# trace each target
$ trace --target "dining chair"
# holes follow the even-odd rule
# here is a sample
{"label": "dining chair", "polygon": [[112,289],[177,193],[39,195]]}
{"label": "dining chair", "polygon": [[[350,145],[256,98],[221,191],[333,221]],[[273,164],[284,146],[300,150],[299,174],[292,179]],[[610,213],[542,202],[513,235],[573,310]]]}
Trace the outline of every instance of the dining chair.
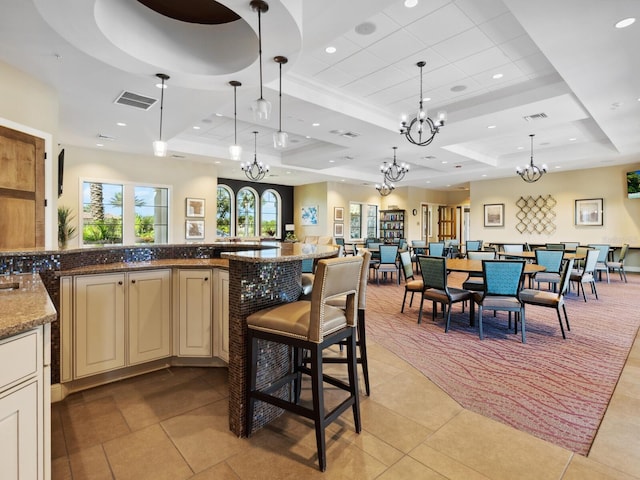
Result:
{"label": "dining chair", "polygon": [[565,250],[565,246],[564,243],[547,243],[546,242],[545,247],[547,250],[560,250],[564,251]]}
{"label": "dining chair", "polygon": [[392,278],[394,273],[396,274],[397,285],[400,285],[400,269],[397,261],[398,245],[387,245],[383,244],[379,246],[379,251],[380,257],[378,262],[373,264],[373,266],[375,273],[376,282],[379,286],[380,274],[383,274],[386,279],[387,274],[391,274]]}
{"label": "dining chair", "polygon": [[411,307],[415,293],[422,293],[424,286],[422,279],[416,279],[414,275],[413,264],[411,260],[411,255],[407,250],[399,253],[403,274],[404,272],[405,286],[405,290],[401,309],[401,313],[403,313],[406,301],[407,294],[411,292],[410,302],[409,306]]}
{"label": "dining chair", "polygon": [[557,284],[560,282],[560,272],[564,254],[563,250],[536,249],[535,254],[536,264],[546,267],[544,271],[536,273],[533,277],[533,279],[537,284],[538,288],[540,288],[540,283],[547,283],[549,287],[553,286],[553,290],[555,293]]}
{"label": "dining chair", "polygon": [[[319,260],[317,268],[311,301],[296,301],[257,311],[247,317],[247,366],[245,408],[246,434],[249,438],[252,434],[255,404],[257,400],[271,404],[312,420],[315,426],[319,470],[326,471],[326,461],[325,428],[351,407],[356,434],[361,432],[361,423],[357,375],[356,338],[357,299],[359,291],[363,257],[354,256]],[[293,350],[294,356],[291,368],[280,378],[258,388],[260,373],[258,340],[273,342],[289,346]],[[324,373],[322,352],[327,348],[346,340],[348,381]],[[345,391],[349,394],[340,404],[327,413],[324,404],[323,381]],[[313,399],[310,406],[299,403],[301,378],[303,374],[311,377]],[[346,309],[342,309],[328,304],[329,299],[346,295]],[[304,361],[303,350],[309,351],[309,368]],[[282,396],[282,389],[289,386],[290,397]]]}
{"label": "dining chair", "polygon": [[[590,249],[589,247],[583,246],[578,246],[575,252],[576,258],[575,260],[573,269],[576,270],[581,270],[584,266],[587,253]],[[578,258],[578,257],[582,257],[583,258]]]}
{"label": "dining chair", "polygon": [[423,281],[424,289],[422,294],[418,322],[420,325],[422,318],[424,299],[432,300],[432,320],[435,321],[436,312],[438,303],[443,304],[443,317],[446,313],[445,333],[449,330],[451,315],[451,310],[454,303],[471,300],[470,313],[469,315],[470,325],[473,325],[474,315],[474,310],[473,295],[470,291],[452,287],[448,287],[447,282],[446,258],[439,256],[418,256]]}
{"label": "dining chair", "polygon": [[515,330],[517,334],[517,322],[521,321],[521,333],[522,343],[526,343],[526,334],[524,306],[518,296],[522,280],[525,262],[521,260],[483,260],[482,264],[485,287],[484,291],[474,293],[474,299],[479,307],[478,318],[479,338],[483,340],[483,313],[485,309],[496,311],[508,311],[511,320],[511,312],[515,312]]}
{"label": "dining chair", "polygon": [[[521,253],[525,250],[523,244],[505,244],[504,243],[503,248],[504,253]],[[503,257],[506,259],[514,259],[518,257],[511,257],[507,255]]]}
{"label": "dining chair", "polygon": [[425,255],[428,253],[427,248],[427,244],[426,240],[412,240],[411,243],[411,260],[415,265],[415,271],[419,273],[419,265],[417,255]]}
{"label": "dining chair", "polygon": [[627,282],[626,273],[624,269],[624,260],[626,256],[627,252],[629,248],[629,244],[624,244],[621,248],[621,250],[617,261],[609,262],[607,264],[609,269],[614,272],[617,271],[619,274],[622,281],[623,279],[626,284]]}
{"label": "dining chair", "polygon": [[347,252],[346,251],[345,245],[345,241],[343,237],[334,237],[334,243],[339,246],[342,246],[343,253]]}
{"label": "dining chair", "polygon": [[[466,290],[477,291],[484,291],[484,278],[481,272],[474,273],[472,271],[462,285],[462,288]],[[495,251],[467,251],[467,259],[472,260],[480,260],[495,259],[496,255]]]}
{"label": "dining chair", "polygon": [[476,240],[467,240],[465,243],[465,253],[467,253],[471,251],[478,251],[482,250],[482,241]]}
{"label": "dining chair", "polygon": [[445,243],[441,241],[439,242],[430,242],[428,245],[428,255],[431,256],[444,256],[445,250]]}
{"label": "dining chair", "polygon": [[567,293],[572,269],[573,269],[574,259],[570,259],[564,263],[561,274],[561,278],[557,293],[536,289],[522,289],[519,293],[520,301],[524,304],[523,311],[527,305],[532,305],[549,308],[554,308],[556,311],[563,339],[567,339],[563,325],[560,309],[562,308],[566,325],[567,331],[570,331],[570,327],[565,304],[565,294]]}
{"label": "dining chair", "polygon": [[408,244],[406,240],[407,239],[401,238],[398,242],[398,250],[401,251],[408,250]]}
{"label": "dining chair", "polygon": [[588,244],[587,246],[598,250],[599,254],[595,269],[596,274],[598,275],[598,279],[601,279],[602,272],[605,272],[607,277],[607,283],[611,282],[610,281],[609,270],[607,263],[609,258],[610,244]]}
{"label": "dining chair", "polygon": [[577,283],[578,287],[577,295],[580,295],[580,290],[582,287],[583,298],[586,303],[587,300],[584,285],[586,283],[590,284],[592,293],[595,294],[596,299],[598,299],[597,291],[595,281],[595,271],[600,253],[598,249],[589,249],[585,260],[584,267],[580,270],[573,270],[570,276],[570,281]]}
{"label": "dining chair", "polygon": [[564,250],[567,251],[575,252],[576,250],[580,245],[580,243],[578,242],[561,242],[564,246]]}
{"label": "dining chair", "polygon": [[448,258],[458,258],[460,255],[460,244],[459,240],[455,239],[450,239],[445,245],[445,252],[447,257],[448,255]]}

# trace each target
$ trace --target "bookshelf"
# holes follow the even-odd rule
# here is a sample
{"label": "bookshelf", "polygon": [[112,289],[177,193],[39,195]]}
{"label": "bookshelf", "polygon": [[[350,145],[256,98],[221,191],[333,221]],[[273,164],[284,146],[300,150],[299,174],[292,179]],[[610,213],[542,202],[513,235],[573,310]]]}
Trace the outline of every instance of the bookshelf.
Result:
{"label": "bookshelf", "polygon": [[386,243],[398,243],[399,239],[405,238],[405,210],[394,209],[396,210],[380,210],[380,238]]}

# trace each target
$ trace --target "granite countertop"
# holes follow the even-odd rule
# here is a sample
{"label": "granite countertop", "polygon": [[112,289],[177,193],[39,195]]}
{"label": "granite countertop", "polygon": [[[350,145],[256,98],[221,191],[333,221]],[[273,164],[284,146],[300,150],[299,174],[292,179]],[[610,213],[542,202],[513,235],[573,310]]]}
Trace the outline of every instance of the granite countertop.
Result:
{"label": "granite countertop", "polygon": [[109,273],[128,271],[148,270],[162,268],[219,268],[228,269],[228,260],[217,258],[191,258],[189,259],[164,259],[139,262],[120,262],[104,264],[94,264],[56,272],[57,276],[79,275]]}
{"label": "granite countertop", "polygon": [[331,245],[322,245],[299,243],[283,243],[277,245],[277,248],[261,250],[252,250],[236,252],[222,252],[221,256],[226,259],[236,260],[253,263],[265,263],[295,261],[310,258],[324,258],[336,255],[339,246]]}
{"label": "granite countertop", "polygon": [[[36,327],[56,320],[57,314],[53,304],[38,274],[17,274],[0,276],[0,339],[21,333]],[[5,288],[13,285],[17,288]]]}

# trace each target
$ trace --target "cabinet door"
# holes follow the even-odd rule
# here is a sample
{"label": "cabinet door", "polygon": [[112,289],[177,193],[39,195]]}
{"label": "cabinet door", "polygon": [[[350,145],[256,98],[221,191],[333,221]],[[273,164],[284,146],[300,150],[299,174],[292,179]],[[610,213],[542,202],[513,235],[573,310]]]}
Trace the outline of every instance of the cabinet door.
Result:
{"label": "cabinet door", "polygon": [[29,383],[0,395],[0,471],[2,480],[34,479],[42,478],[42,459],[39,455],[39,443],[41,439],[38,433],[38,382],[34,379]]}
{"label": "cabinet door", "polygon": [[179,349],[178,356],[211,357],[213,353],[212,342],[212,270],[179,270]]}
{"label": "cabinet door", "polygon": [[149,271],[129,273],[127,278],[128,288],[128,311],[129,351],[129,364],[136,364],[170,356],[170,270],[153,270]]}
{"label": "cabinet door", "polygon": [[107,371],[125,366],[125,343],[124,274],[78,276],[75,280],[76,293],[75,346],[75,369],[76,377],[81,377]]}
{"label": "cabinet door", "polygon": [[227,270],[218,269],[216,272],[216,284],[214,300],[216,334],[217,356],[229,363],[229,274]]}

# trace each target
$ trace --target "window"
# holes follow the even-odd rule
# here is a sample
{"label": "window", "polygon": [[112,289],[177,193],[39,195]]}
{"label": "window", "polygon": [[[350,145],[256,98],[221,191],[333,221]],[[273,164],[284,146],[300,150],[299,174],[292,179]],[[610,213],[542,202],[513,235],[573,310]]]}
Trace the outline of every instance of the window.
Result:
{"label": "window", "polygon": [[135,220],[134,231],[136,243],[142,243],[165,244],[168,240],[168,188],[163,188],[140,186],[134,187],[134,208]]}
{"label": "window", "polygon": [[217,222],[216,237],[228,237],[233,235],[232,229],[233,225],[232,221],[233,193],[229,187],[225,185],[219,185],[217,188],[217,213],[216,220]]}
{"label": "window", "polygon": [[273,190],[266,190],[262,195],[261,201],[260,218],[260,228],[261,236],[280,237],[281,228],[280,227],[280,198],[278,193]]}
{"label": "window", "polygon": [[251,237],[256,236],[257,229],[256,226],[257,214],[256,216],[257,195],[256,191],[248,187],[245,187],[238,191],[236,206],[236,228],[237,236],[242,237]]}
{"label": "window", "polygon": [[350,239],[367,238],[376,238],[378,235],[378,205],[367,205],[359,203],[350,203],[349,210],[349,235]]}
{"label": "window", "polygon": [[163,244],[168,242],[169,208],[169,189],[164,187],[89,181],[84,181],[82,185],[82,245],[150,243]]}
{"label": "window", "polygon": [[93,182],[83,182],[82,197],[82,233],[84,245],[99,244],[122,244],[123,220],[123,185]]}

